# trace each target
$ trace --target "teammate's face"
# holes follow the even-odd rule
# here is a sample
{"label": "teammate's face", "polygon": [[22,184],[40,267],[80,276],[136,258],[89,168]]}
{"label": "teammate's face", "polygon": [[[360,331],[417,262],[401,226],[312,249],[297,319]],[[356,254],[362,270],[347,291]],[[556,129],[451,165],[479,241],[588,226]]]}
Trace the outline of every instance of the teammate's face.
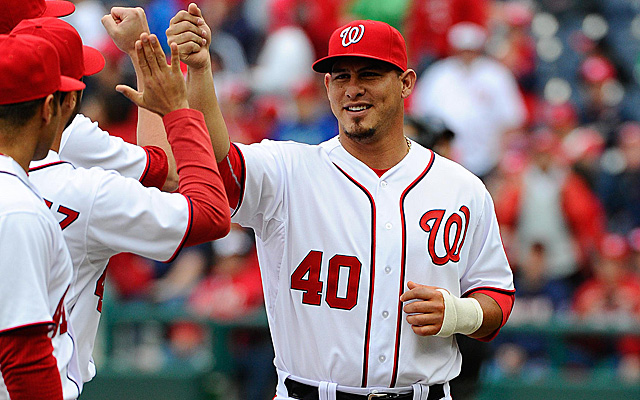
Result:
{"label": "teammate's face", "polygon": [[361,141],[366,141],[385,134],[394,125],[402,122],[404,110],[403,101],[410,92],[414,82],[407,83],[406,74],[416,74],[409,70],[403,74],[387,63],[359,57],[345,57],[334,64],[332,72],[325,75],[325,84],[332,111],[338,120],[341,133],[354,140]]}

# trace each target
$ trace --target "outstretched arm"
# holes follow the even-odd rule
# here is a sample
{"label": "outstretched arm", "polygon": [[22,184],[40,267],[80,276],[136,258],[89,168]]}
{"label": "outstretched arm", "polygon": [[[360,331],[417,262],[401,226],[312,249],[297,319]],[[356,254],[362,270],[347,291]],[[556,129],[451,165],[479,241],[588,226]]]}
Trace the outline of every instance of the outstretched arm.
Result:
{"label": "outstretched arm", "polygon": [[[130,57],[136,72],[138,90],[143,90],[144,83],[140,76],[140,72],[137,61],[137,53],[135,47],[135,43],[143,32],[150,33],[144,10],[139,7],[134,8],[122,7],[113,7],[108,15],[102,17],[102,24],[116,45],[120,49]],[[166,155],[168,170],[167,177],[162,189],[166,191],[174,191],[178,185],[178,176],[174,156],[166,137],[166,133],[161,118],[144,108],[138,108],[137,141],[138,146],[149,148],[156,146],[163,150]],[[149,162],[156,161],[152,157]],[[149,168],[155,168],[151,164]],[[165,160],[156,160],[160,162]]]}
{"label": "outstretched arm", "polygon": [[171,43],[171,65],[167,64],[165,55],[156,36],[143,33],[135,44],[141,75],[144,81],[144,89],[141,93],[125,85],[118,85],[116,89],[138,105],[163,117],[169,142],[173,148],[180,177],[179,192],[187,197],[193,208],[192,223],[185,241],[186,246],[206,242],[225,236],[230,230],[230,215],[227,198],[221,176],[218,170],[208,133],[201,113],[195,110],[186,110],[188,106],[186,86],[180,67],[177,45]]}
{"label": "outstretched arm", "polygon": [[217,162],[221,161],[227,156],[230,146],[229,136],[218,102],[215,91],[209,48],[211,40],[211,31],[202,16],[202,12],[195,3],[191,3],[187,10],[180,11],[171,19],[169,27],[166,32],[169,44],[176,44],[180,54],[180,59],[189,66],[187,79],[188,97],[189,104],[192,108],[200,111],[204,114]]}

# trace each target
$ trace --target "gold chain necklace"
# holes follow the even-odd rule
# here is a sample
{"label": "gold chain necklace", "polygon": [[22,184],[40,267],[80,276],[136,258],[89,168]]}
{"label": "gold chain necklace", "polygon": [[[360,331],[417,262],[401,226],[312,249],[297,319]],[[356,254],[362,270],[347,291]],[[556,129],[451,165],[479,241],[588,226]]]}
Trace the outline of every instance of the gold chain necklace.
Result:
{"label": "gold chain necklace", "polygon": [[[406,135],[404,136],[407,146],[407,154],[408,154],[411,148],[412,144],[408,137]],[[338,139],[341,144],[341,138],[342,137],[338,136]]]}

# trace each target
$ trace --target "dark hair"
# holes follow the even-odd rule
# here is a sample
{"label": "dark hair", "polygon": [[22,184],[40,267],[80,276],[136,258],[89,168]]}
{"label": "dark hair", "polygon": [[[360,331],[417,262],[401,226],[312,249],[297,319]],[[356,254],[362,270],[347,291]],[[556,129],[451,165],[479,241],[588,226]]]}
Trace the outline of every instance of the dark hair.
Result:
{"label": "dark hair", "polygon": [[[3,120],[8,125],[16,127],[24,125],[32,118],[33,118],[39,108],[43,103],[47,97],[44,97],[39,99],[18,103],[4,105],[0,105],[0,120]],[[61,92],[54,92],[54,108],[57,114],[59,109]]]}

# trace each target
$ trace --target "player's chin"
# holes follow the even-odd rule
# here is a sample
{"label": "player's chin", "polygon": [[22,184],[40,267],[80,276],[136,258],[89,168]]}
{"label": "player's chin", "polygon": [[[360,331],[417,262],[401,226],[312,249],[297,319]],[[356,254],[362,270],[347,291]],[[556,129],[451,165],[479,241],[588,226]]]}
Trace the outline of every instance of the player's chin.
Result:
{"label": "player's chin", "polygon": [[370,128],[363,126],[359,124],[354,124],[352,127],[344,129],[344,133],[346,137],[354,141],[365,142],[373,138],[376,132],[375,128]]}

